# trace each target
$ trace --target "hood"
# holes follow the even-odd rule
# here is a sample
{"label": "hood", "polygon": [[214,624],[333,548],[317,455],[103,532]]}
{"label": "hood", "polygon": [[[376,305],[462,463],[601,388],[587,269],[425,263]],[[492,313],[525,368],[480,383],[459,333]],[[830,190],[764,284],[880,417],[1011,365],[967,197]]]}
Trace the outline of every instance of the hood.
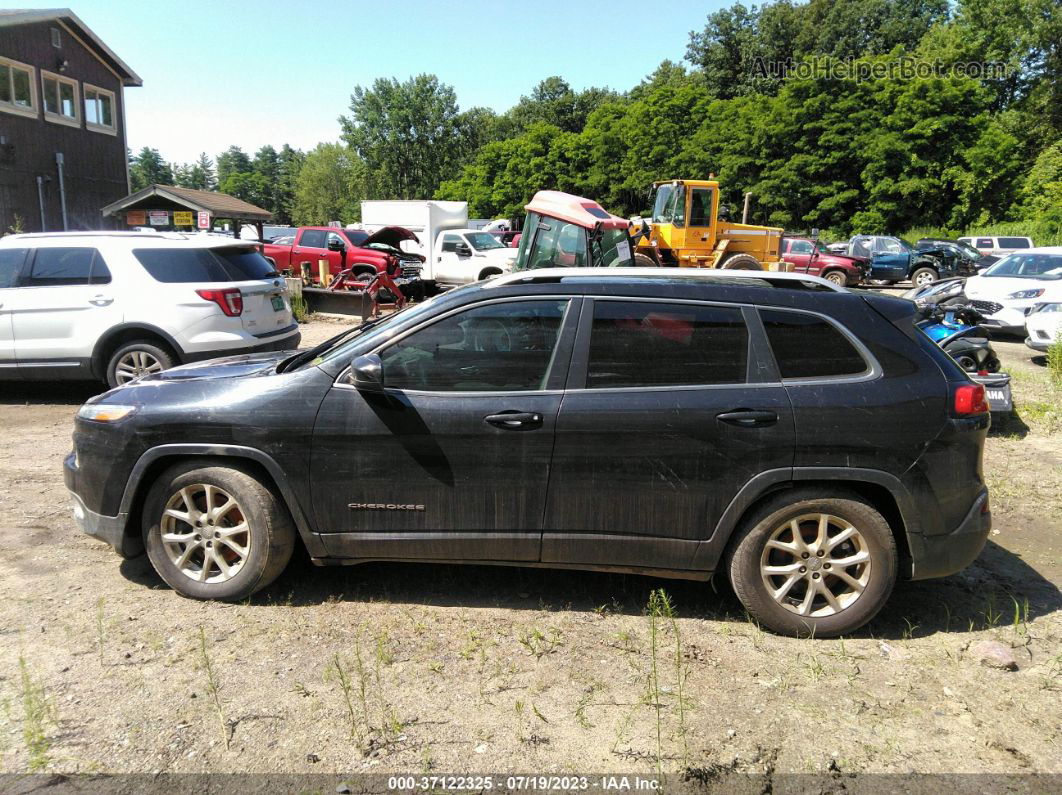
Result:
{"label": "hood", "polygon": [[278,363],[292,355],[295,351],[274,351],[261,353],[238,355],[179,366],[139,379],[135,384],[196,379],[213,379],[269,375],[275,372]]}
{"label": "hood", "polygon": [[373,244],[381,244],[400,249],[400,242],[407,240],[411,240],[419,244],[419,240],[414,233],[405,228],[397,226],[387,226],[370,235],[361,245],[366,246]]}
{"label": "hood", "polygon": [[1033,278],[1005,277],[974,276],[967,279],[965,291],[969,297],[990,299],[996,301],[1006,300],[1009,295],[1021,291],[1039,289],[1045,289],[1045,295],[1050,295],[1055,288],[1052,282]]}

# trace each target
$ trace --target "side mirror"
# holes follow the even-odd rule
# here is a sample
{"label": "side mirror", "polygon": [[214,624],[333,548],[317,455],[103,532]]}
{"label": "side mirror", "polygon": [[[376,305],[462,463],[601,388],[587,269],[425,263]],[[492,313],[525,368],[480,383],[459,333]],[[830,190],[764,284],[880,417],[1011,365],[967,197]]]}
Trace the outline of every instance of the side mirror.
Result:
{"label": "side mirror", "polygon": [[350,379],[355,388],[363,392],[379,393],[384,391],[382,364],[381,358],[376,354],[358,355],[352,362]]}
{"label": "side mirror", "polygon": [[472,254],[471,250],[468,244],[464,243],[457,243],[455,247],[455,251],[459,257],[470,257]]}
{"label": "side mirror", "polygon": [[340,252],[345,251],[346,248],[342,241],[333,238],[328,241],[327,246],[327,250],[335,252]]}

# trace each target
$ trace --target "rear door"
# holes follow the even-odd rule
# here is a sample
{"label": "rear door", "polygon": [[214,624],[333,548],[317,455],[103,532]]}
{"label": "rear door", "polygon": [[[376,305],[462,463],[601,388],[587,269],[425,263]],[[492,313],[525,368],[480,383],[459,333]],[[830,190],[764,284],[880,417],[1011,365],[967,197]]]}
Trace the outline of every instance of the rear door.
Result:
{"label": "rear door", "polygon": [[675,569],[695,569],[694,555],[700,542],[709,538],[723,512],[746,482],[763,471],[792,466],[794,434],[792,412],[785,388],[771,375],[772,364],[754,353],[762,348],[746,324],[752,310],[736,306],[681,301],[600,298],[585,301],[571,372],[557,424],[557,437],[547,499],[542,562],[581,563]]}
{"label": "rear door", "polygon": [[310,474],[315,511],[330,554],[342,557],[536,561],[539,556],[543,512],[554,434],[578,306],[566,297],[527,297],[465,306],[423,325],[380,348],[385,394],[359,393],[342,374],[319,408],[313,437]]}
{"label": "rear door", "polygon": [[884,237],[874,237],[873,242],[873,253],[871,263],[871,274],[873,279],[888,281],[899,281],[907,278],[910,265],[910,254],[902,244],[894,238]]}
{"label": "rear door", "polygon": [[27,253],[27,248],[0,248],[0,379],[17,377],[17,370],[11,312],[11,302]]}
{"label": "rear door", "polygon": [[16,355],[20,370],[54,370],[57,375],[69,375],[87,368],[96,341],[108,328],[121,322],[123,313],[113,288],[111,273],[96,247],[80,246],[42,246],[33,250],[18,287],[10,290],[10,312]]}

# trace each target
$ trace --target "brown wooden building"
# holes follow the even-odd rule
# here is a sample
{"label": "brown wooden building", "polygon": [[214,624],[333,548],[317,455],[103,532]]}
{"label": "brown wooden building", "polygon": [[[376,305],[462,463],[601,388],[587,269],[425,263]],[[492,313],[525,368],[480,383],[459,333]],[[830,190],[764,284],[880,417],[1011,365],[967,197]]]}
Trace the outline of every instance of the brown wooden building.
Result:
{"label": "brown wooden building", "polygon": [[0,10],[0,235],[19,224],[25,231],[97,229],[114,225],[102,217],[101,208],[130,193],[123,88],[142,85],[142,80],[69,9],[24,10]]}

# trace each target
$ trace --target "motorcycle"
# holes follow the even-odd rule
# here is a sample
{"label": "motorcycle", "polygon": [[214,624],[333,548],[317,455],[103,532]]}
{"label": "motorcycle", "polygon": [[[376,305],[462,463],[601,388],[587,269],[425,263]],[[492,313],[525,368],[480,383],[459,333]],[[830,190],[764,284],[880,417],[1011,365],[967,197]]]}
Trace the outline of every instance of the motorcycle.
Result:
{"label": "motorcycle", "polygon": [[962,302],[962,296],[952,294],[945,299],[945,303],[925,302],[916,301],[921,317],[917,324],[927,336],[947,353],[969,374],[971,379],[985,386],[986,395],[992,412],[1010,413],[1013,405],[1009,374],[999,372],[1001,363],[992,347],[985,331],[980,325],[983,318],[972,305]]}

